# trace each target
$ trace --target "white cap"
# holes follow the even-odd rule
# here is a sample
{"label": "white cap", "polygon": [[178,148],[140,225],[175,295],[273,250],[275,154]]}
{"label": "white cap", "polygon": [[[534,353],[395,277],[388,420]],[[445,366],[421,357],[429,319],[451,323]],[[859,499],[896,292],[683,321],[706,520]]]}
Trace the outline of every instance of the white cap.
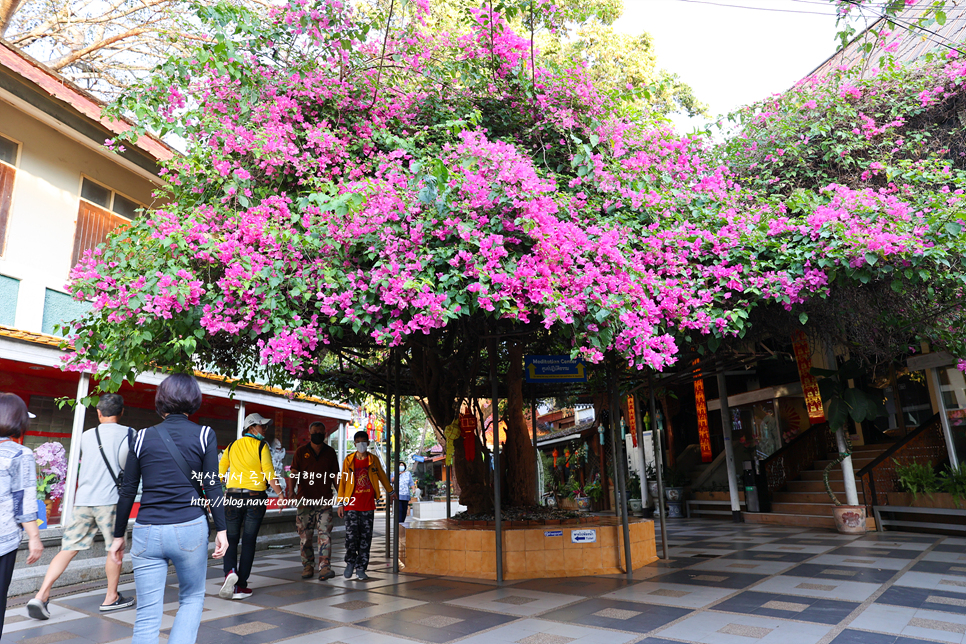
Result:
{"label": "white cap", "polygon": [[244,423],[244,427],[247,428],[253,425],[259,425],[263,426],[268,424],[272,422],[272,420],[264,417],[257,413],[253,413],[246,416]]}

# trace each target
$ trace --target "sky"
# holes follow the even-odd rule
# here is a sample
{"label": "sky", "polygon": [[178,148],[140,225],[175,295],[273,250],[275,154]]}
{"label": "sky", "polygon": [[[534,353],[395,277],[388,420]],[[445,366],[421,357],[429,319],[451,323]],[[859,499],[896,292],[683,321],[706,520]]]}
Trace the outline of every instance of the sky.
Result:
{"label": "sky", "polygon": [[[710,106],[711,115],[721,114],[787,89],[822,63],[836,50],[834,8],[830,2],[820,0],[624,0],[624,14],[614,26],[617,31],[633,35],[646,31],[654,36],[659,66],[678,75],[693,88],[698,99]],[[707,120],[702,118],[689,119],[685,116],[674,116],[672,120],[680,131],[689,131]]]}

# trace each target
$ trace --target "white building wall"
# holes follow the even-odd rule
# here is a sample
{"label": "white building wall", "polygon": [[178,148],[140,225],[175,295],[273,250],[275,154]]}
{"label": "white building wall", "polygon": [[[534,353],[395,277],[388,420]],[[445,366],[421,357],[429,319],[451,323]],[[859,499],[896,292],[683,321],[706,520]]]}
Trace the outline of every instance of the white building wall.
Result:
{"label": "white building wall", "polygon": [[15,327],[34,332],[41,332],[46,288],[63,292],[69,276],[82,174],[139,203],[151,205],[154,187],[150,182],[113,162],[106,156],[75,141],[7,103],[0,101],[0,134],[21,144],[5,246],[0,262],[0,273],[20,280]]}

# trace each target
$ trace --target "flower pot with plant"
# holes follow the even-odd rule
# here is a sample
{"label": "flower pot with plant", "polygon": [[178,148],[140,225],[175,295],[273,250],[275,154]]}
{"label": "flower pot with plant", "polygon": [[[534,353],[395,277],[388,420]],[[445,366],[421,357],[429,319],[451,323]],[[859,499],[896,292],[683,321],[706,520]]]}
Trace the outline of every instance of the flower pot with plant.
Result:
{"label": "flower pot with plant", "polygon": [[961,509],[966,495],[966,464],[962,464],[955,470],[948,466],[941,474],[937,473],[931,462],[914,462],[903,465],[894,459],[895,470],[898,492],[889,492],[888,503],[894,506],[900,506],[945,509]]}
{"label": "flower pot with plant", "polygon": [[683,508],[685,499],[685,487],[689,481],[688,472],[679,466],[675,466],[666,468],[664,473],[665,495],[668,505],[668,518],[680,518],[684,516]]}
{"label": "flower pot with plant", "polygon": [[837,530],[845,534],[864,534],[866,530],[866,507],[858,504],[854,475],[850,467],[843,467],[844,480],[846,492],[846,503],[842,502],[831,489],[829,478],[831,471],[851,457],[852,447],[846,426],[850,419],[858,423],[876,418],[882,410],[881,391],[876,394],[849,387],[849,380],[858,380],[864,374],[861,365],[855,360],[848,360],[837,370],[811,369],[812,375],[822,376],[818,383],[825,406],[829,429],[835,435],[839,455],[826,466],[823,476],[826,492],[834,503],[833,514]]}
{"label": "flower pot with plant", "polygon": [[41,445],[34,450],[35,461],[38,469],[36,490],[38,503],[44,503],[48,525],[52,522],[53,516],[59,516],[59,503],[64,494],[66,484],[67,466],[66,450],[61,443],[51,441]]}
{"label": "flower pot with plant", "polygon": [[630,511],[636,514],[642,510],[643,506],[641,481],[638,475],[632,472],[628,478],[627,490],[628,496],[628,504]]}

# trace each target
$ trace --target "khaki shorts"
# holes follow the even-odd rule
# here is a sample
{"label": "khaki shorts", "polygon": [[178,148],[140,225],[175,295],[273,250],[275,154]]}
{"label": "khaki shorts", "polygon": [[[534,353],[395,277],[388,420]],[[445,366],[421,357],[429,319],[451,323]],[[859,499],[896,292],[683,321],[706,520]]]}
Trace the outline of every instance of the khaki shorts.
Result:
{"label": "khaki shorts", "polygon": [[64,530],[61,549],[67,551],[78,551],[91,549],[95,534],[99,528],[107,548],[112,543],[116,511],[116,505],[106,505],[104,506],[74,506],[70,525]]}

